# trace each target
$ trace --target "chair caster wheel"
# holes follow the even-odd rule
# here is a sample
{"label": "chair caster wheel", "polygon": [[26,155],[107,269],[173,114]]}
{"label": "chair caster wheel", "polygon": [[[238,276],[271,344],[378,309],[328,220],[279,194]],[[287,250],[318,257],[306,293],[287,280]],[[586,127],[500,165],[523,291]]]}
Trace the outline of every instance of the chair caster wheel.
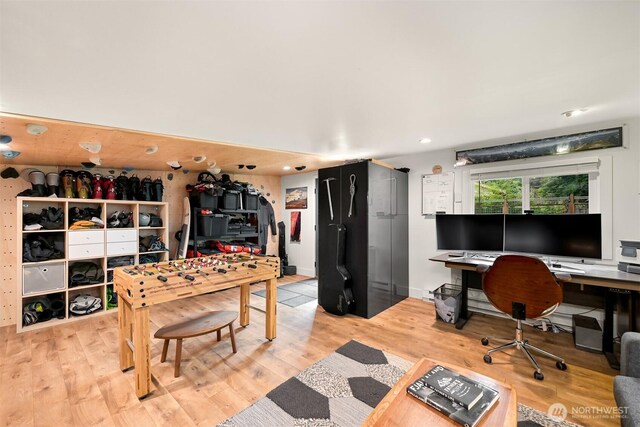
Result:
{"label": "chair caster wheel", "polygon": [[484,355],[483,359],[485,363],[490,364],[492,363],[492,357],[489,355]]}
{"label": "chair caster wheel", "polygon": [[481,340],[481,342],[483,346],[487,346],[489,343],[489,341],[487,337],[483,337]]}
{"label": "chair caster wheel", "polygon": [[564,371],[567,369],[567,366],[565,362],[556,362],[556,365],[557,369]]}
{"label": "chair caster wheel", "polygon": [[534,375],[533,375],[535,379],[540,381],[544,380],[544,376],[541,372],[535,371],[534,370]]}

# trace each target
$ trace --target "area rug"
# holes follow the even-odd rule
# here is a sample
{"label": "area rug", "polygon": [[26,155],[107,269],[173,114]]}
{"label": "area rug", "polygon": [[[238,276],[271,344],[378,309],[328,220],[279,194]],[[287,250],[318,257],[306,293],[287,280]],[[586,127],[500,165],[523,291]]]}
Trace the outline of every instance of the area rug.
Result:
{"label": "area rug", "polygon": [[[277,291],[277,302],[292,307],[296,307],[316,300],[318,293],[318,285],[316,279],[309,279],[305,280],[278,286]],[[261,290],[252,293],[255,295],[266,298],[266,290]]]}
{"label": "area rug", "polygon": [[[397,382],[413,364],[399,357],[352,340],[325,358],[312,365],[296,376],[289,379],[247,408],[221,423],[219,427],[350,427],[360,426],[371,412]],[[543,413],[523,405],[518,406],[518,427],[569,427],[575,425],[568,423],[556,423]]]}

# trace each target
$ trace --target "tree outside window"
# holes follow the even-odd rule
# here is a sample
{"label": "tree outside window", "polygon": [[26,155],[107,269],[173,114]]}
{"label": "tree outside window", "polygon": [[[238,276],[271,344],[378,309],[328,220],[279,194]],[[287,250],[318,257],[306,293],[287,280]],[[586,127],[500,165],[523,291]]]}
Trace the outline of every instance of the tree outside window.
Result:
{"label": "tree outside window", "polygon": [[534,177],[530,178],[530,209],[534,211],[534,214],[559,214],[570,213],[570,196],[573,195],[573,199],[574,213],[589,213],[589,174],[581,174],[579,175],[551,176],[547,177]]}
{"label": "tree outside window", "polygon": [[508,206],[508,213],[522,213],[522,178],[509,178],[505,179],[481,180],[475,182],[475,214],[497,214],[504,213],[505,200]]}
{"label": "tree outside window", "polygon": [[[475,214],[493,214],[505,212],[505,202],[507,212],[511,214],[523,213],[524,209],[533,210],[534,214],[555,214],[576,213],[589,213],[589,175],[585,174],[537,177],[516,177],[500,179],[480,180],[474,182],[475,202]],[[523,192],[528,186],[528,193]]]}

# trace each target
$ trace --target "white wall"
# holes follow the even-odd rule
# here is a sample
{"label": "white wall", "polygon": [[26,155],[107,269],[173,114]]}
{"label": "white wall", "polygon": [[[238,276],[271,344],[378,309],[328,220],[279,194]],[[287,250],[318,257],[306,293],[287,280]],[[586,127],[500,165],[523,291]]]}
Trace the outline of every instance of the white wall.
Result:
{"label": "white wall", "polygon": [[[640,164],[640,119],[635,118],[601,123],[584,127],[567,128],[531,135],[510,137],[495,141],[486,141],[473,145],[486,146],[521,141],[618,126],[625,124],[624,139],[625,148],[606,149],[568,155],[562,157],[580,157],[611,156],[613,166],[611,186],[602,188],[601,200],[607,200],[607,192],[611,197],[613,220],[612,240],[614,259],[608,263],[616,263],[619,256],[619,239],[640,240],[639,198],[640,184],[639,168]],[[445,173],[454,170],[455,153],[452,149],[392,158],[384,160],[397,167],[407,167],[411,169],[409,176],[409,277],[411,297],[428,298],[430,292],[443,283],[458,280],[456,272],[452,273],[440,263],[428,262],[428,258],[437,254],[434,216],[421,216],[421,175],[430,173],[433,166],[440,163]],[[462,168],[455,168],[456,180],[459,184],[462,179]],[[461,203],[456,203],[456,213],[462,212]],[[551,157],[540,157],[531,161],[542,161]],[[460,185],[456,183],[456,190],[461,189]],[[456,200],[462,200],[456,195]]]}
{"label": "white wall", "polygon": [[[286,226],[286,249],[290,265],[296,265],[298,274],[315,277],[316,245],[316,234],[315,230],[316,222],[316,195],[314,192],[317,175],[317,171],[308,173],[283,176],[281,182],[283,220]],[[290,242],[291,213],[295,210],[285,210],[286,196],[286,189],[294,187],[307,187],[308,193],[308,205],[307,209],[301,209],[301,242]]]}

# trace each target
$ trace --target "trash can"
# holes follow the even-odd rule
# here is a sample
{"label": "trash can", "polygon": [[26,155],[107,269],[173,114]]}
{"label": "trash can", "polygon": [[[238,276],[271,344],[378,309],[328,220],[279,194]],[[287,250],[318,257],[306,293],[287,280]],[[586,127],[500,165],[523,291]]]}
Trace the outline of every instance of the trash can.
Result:
{"label": "trash can", "polygon": [[462,301],[461,295],[462,291],[461,286],[452,284],[446,283],[433,291],[436,316],[436,319],[449,323],[456,323],[459,317]]}

